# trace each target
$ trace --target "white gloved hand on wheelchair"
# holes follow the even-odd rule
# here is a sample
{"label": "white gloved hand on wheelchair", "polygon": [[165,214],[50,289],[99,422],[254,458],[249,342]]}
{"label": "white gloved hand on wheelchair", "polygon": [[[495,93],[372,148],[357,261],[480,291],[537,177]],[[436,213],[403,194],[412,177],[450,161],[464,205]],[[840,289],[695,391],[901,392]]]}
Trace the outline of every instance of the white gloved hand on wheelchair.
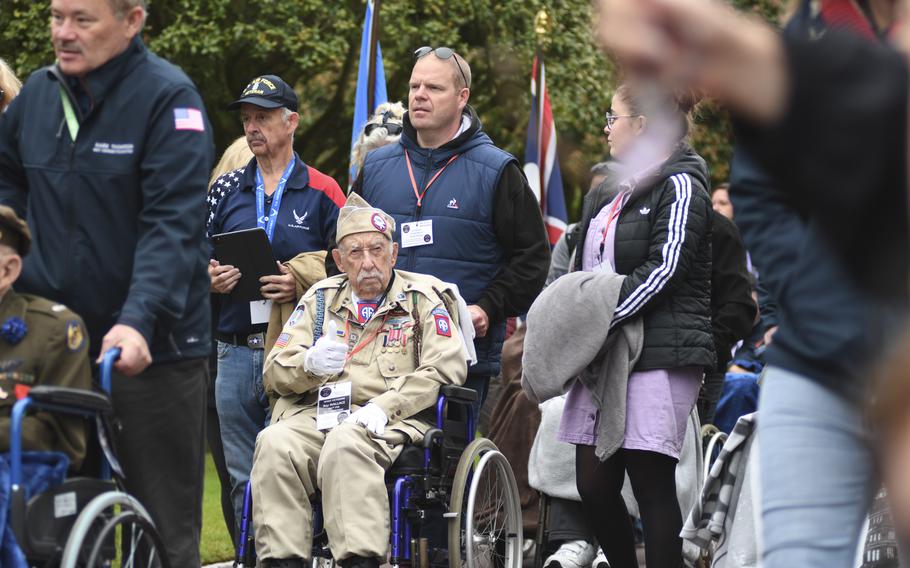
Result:
{"label": "white gloved hand on wheelchair", "polygon": [[361,424],[368,430],[377,436],[382,436],[388,422],[388,418],[383,410],[376,404],[371,402],[351,414],[345,421]]}
{"label": "white gloved hand on wheelchair", "polygon": [[304,362],[304,369],[311,374],[319,376],[329,376],[341,373],[344,369],[348,348],[346,344],[336,341],[337,331],[337,323],[333,320],[328,323],[326,332],[307,352]]}

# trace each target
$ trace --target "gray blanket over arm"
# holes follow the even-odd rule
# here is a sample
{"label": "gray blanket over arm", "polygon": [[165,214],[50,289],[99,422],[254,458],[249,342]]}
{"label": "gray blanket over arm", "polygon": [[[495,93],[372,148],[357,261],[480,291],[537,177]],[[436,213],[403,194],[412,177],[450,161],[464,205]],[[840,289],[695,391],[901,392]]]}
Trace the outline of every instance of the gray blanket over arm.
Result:
{"label": "gray blanket over arm", "polygon": [[611,272],[573,272],[560,277],[543,291],[531,307],[527,319],[527,333],[524,346],[522,386],[529,399],[539,402],[564,394],[576,378],[587,387],[600,411],[596,428],[597,440],[596,455],[604,461],[622,445],[625,431],[626,398],[628,379],[641,353],[643,338],[642,323],[640,317],[626,322],[611,334],[609,332],[621,285],[625,277]]}

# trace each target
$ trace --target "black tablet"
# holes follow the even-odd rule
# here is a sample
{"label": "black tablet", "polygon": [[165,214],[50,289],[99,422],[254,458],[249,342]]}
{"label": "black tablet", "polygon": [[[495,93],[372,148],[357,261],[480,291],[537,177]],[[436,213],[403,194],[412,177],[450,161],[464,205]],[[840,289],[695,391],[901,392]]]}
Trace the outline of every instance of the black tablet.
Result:
{"label": "black tablet", "polygon": [[240,270],[241,278],[229,295],[234,299],[240,301],[249,301],[262,300],[260,289],[262,285],[259,279],[263,276],[280,274],[265,229],[257,228],[213,235],[213,240],[216,259],[223,265],[232,265]]}

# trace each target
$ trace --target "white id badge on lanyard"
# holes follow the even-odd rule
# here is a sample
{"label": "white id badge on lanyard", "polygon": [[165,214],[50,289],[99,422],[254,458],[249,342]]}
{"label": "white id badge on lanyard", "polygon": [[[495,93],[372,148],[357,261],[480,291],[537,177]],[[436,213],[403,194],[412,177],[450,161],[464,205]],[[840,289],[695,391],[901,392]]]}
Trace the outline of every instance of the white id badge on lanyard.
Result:
{"label": "white id badge on lanyard", "polygon": [[404,223],[401,226],[401,244],[402,248],[408,248],[433,244],[433,224],[432,220],[423,220],[414,222]]}
{"label": "white id badge on lanyard", "polygon": [[318,392],[316,426],[319,431],[328,430],[333,428],[344,421],[351,414],[351,402],[352,382],[347,380],[342,382],[330,383],[321,386]]}
{"label": "white id badge on lanyard", "polygon": [[268,323],[270,316],[272,304],[272,300],[258,300],[250,302],[250,312],[251,324],[255,325],[256,324]]}

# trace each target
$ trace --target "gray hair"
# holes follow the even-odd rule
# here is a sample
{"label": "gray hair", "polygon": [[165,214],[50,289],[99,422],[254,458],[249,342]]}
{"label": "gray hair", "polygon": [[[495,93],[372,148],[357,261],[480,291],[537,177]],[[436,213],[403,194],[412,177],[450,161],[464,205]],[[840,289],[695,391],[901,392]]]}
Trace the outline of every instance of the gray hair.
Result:
{"label": "gray hair", "polygon": [[122,19],[133,9],[137,7],[142,8],[143,14],[142,25],[144,26],[148,13],[148,9],[146,0],[108,0],[109,3],[115,15],[118,19]]}
{"label": "gray hair", "polygon": [[294,112],[290,109],[286,107],[282,107],[283,112],[282,115],[283,120],[287,123],[291,122],[290,121],[290,118]]}

